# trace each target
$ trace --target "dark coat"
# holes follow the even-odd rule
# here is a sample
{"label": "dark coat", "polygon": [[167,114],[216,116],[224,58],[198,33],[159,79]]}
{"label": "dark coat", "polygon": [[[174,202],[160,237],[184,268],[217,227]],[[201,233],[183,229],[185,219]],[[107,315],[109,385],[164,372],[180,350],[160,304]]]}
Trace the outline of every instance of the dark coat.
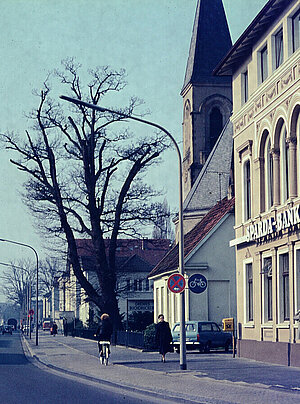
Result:
{"label": "dark coat", "polygon": [[168,352],[172,352],[172,350],[170,344],[172,341],[172,336],[169,324],[168,322],[163,321],[156,324],[156,332],[155,336],[156,344],[159,350],[159,353],[163,355],[167,353]]}
{"label": "dark coat", "polygon": [[96,334],[98,338],[99,341],[103,340],[104,341],[110,341],[113,330],[113,328],[111,322],[108,318],[102,320],[96,332]]}

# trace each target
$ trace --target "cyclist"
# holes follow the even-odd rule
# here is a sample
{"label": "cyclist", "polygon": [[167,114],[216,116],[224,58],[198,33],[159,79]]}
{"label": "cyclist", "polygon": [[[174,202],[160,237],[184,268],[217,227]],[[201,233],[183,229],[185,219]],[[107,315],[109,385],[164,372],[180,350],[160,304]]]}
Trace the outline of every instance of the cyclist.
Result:
{"label": "cyclist", "polygon": [[[110,341],[113,330],[109,315],[107,313],[103,313],[100,318],[101,321],[95,335],[98,339],[98,345],[100,357],[103,358],[104,356],[104,352],[102,344],[100,344],[100,341]],[[108,354],[110,354],[110,351],[108,346]]]}

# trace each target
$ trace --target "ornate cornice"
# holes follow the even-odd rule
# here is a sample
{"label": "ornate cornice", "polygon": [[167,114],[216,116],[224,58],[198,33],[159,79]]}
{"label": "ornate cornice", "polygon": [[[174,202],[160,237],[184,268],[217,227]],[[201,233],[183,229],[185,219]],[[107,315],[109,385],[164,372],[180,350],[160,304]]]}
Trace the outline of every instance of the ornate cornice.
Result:
{"label": "ornate cornice", "polygon": [[[235,120],[233,116],[234,135],[236,135],[244,129],[248,125],[253,122],[257,115],[261,112],[276,99],[280,97],[287,89],[293,85],[300,75],[300,61],[298,61],[289,68],[282,72],[281,76],[276,78],[273,83],[268,86],[251,102],[249,102],[248,108],[244,111],[243,116]],[[286,107],[288,107],[291,100],[291,96],[284,101]],[[275,107],[270,113],[271,120],[273,119],[275,112]]]}

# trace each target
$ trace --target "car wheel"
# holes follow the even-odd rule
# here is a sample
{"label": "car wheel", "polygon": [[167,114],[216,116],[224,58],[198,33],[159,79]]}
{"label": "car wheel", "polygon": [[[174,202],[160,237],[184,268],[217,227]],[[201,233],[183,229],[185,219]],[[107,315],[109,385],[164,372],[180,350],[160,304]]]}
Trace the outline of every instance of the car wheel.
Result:
{"label": "car wheel", "polygon": [[210,341],[207,341],[204,347],[204,351],[205,353],[209,353],[210,351],[211,345]]}
{"label": "car wheel", "polygon": [[225,352],[228,352],[229,351],[230,341],[228,341],[230,340],[226,341],[225,346]]}

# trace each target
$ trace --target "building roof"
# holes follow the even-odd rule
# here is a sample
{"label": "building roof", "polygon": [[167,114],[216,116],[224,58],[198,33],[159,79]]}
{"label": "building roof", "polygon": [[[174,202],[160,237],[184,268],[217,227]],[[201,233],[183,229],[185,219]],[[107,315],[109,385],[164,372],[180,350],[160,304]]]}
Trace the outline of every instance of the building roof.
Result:
{"label": "building roof", "polygon": [[[210,232],[220,221],[226,214],[232,212],[234,207],[235,198],[229,199],[225,198],[216,204],[191,231],[184,236],[184,257],[186,258],[190,253]],[[150,273],[147,277],[152,277],[177,269],[179,264],[178,253],[178,244],[176,244],[162,260],[158,264]]]}
{"label": "building roof", "polygon": [[228,120],[223,129],[218,139],[205,164],[201,170],[193,186],[184,201],[183,209],[185,214],[191,212],[197,213],[203,215],[207,213],[218,201],[223,199],[227,195],[230,182],[231,169],[232,165],[233,130],[233,126],[230,120]]}
{"label": "building roof", "polygon": [[292,3],[291,0],[269,0],[267,3],[246,29],[240,37],[214,70],[214,74],[221,76],[232,76],[240,64],[241,64],[251,55],[253,47],[266,32],[280,14]]}
{"label": "building roof", "polygon": [[189,53],[184,81],[183,90],[190,83],[210,83],[228,81],[226,80],[220,80],[220,77],[213,77],[212,73],[214,69],[227,52],[231,48],[232,44],[228,26],[222,2],[222,0],[198,0],[195,17]]}
{"label": "building roof", "polygon": [[[139,271],[148,272],[159,262],[170,249],[170,240],[166,239],[117,239],[116,260],[116,264],[117,270],[124,270],[129,261],[133,256],[137,258],[131,261],[132,267],[131,265],[132,270],[136,269],[138,261],[140,265],[141,265]],[[91,261],[94,255],[92,243],[91,239],[77,239],[76,242],[79,257],[80,256],[85,267],[91,269]],[[105,239],[106,248],[108,249],[110,240],[109,239]]]}

